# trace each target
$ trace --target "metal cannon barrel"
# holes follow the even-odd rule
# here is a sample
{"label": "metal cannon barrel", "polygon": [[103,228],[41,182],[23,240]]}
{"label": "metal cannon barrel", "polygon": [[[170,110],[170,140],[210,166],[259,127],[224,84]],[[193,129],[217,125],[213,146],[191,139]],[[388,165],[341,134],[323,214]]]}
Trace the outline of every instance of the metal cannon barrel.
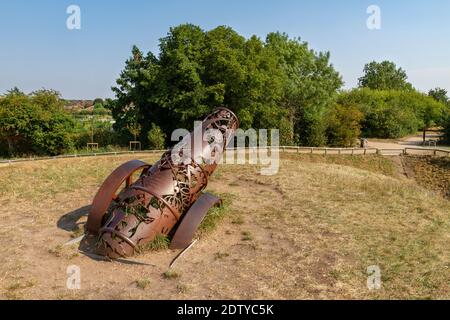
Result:
{"label": "metal cannon barrel", "polygon": [[[209,208],[219,202],[218,198],[202,192],[207,185],[209,176],[213,173],[228,143],[239,126],[238,120],[233,112],[225,108],[217,108],[214,112],[206,117],[203,122],[171,149],[165,152],[159,161],[152,166],[138,160],[130,161],[117,168],[104,182],[94,199],[86,227],[88,232],[98,235],[97,253],[111,258],[128,257],[153,240],[159,235],[173,237],[175,248],[187,245],[196,229]],[[131,178],[139,172],[139,177],[134,183]],[[118,190],[125,184],[124,190]]]}

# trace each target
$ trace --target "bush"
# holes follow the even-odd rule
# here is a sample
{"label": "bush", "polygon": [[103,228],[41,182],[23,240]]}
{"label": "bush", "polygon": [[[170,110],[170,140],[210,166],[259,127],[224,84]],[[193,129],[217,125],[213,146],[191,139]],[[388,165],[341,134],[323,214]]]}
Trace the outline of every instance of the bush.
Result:
{"label": "bush", "polygon": [[160,127],[152,123],[151,128],[147,135],[150,149],[158,150],[162,150],[165,149],[165,142],[166,136],[163,132]]}
{"label": "bush", "polygon": [[[97,127],[94,131],[94,142],[99,144],[99,147],[104,147],[108,146],[117,145],[118,138],[116,133],[111,130],[113,129],[106,127]],[[86,148],[87,144],[91,142],[91,131],[87,129],[83,129],[72,135],[72,140],[73,138],[75,149],[81,149]]]}
{"label": "bush", "polygon": [[300,110],[298,116],[298,120],[297,125],[295,129],[296,133],[296,143],[299,145],[317,147],[326,145],[326,131],[327,125],[325,121],[325,110],[314,110],[313,112],[305,110]]}
{"label": "bush", "polygon": [[328,119],[327,137],[329,146],[342,147],[350,147],[354,146],[356,140],[359,136],[361,131],[361,122],[363,118],[363,114],[359,111],[357,106],[353,105],[344,106],[344,105],[337,104],[330,112]]}
{"label": "bush", "polygon": [[92,113],[92,114],[97,115],[111,115],[111,111],[107,109],[102,106],[101,106],[97,108],[94,108],[93,112]]}
{"label": "bush", "polygon": [[10,156],[33,153],[40,155],[56,155],[73,148],[73,142],[71,138],[74,126],[74,122],[71,117],[63,108],[63,103],[58,93],[50,90],[40,90],[28,95],[14,91],[8,94],[0,100],[0,138],[3,142],[3,147],[2,154]]}
{"label": "bush", "polygon": [[441,116],[444,105],[421,93],[414,91],[374,90],[363,88],[341,93],[338,98],[338,103],[342,105],[355,105],[363,113],[364,117],[362,124],[362,133],[365,137],[386,138],[397,138],[416,133],[417,131],[431,126],[438,121]]}

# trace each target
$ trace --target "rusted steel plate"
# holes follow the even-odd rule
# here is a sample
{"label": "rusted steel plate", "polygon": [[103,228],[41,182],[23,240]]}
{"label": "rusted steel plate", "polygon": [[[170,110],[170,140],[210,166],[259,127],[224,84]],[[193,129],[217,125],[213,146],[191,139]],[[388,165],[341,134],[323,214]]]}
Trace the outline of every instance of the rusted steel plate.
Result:
{"label": "rusted steel plate", "polygon": [[151,165],[139,160],[133,160],[123,164],[113,171],[104,182],[94,198],[91,209],[88,216],[86,227],[88,232],[95,234],[97,234],[101,226],[102,219],[112,201],[116,196],[116,194],[121,185],[126,181],[126,187],[131,183],[131,177],[133,173],[139,170],[148,168]]}
{"label": "rusted steel plate", "polygon": [[217,206],[221,204],[221,199],[209,193],[203,193],[200,197],[192,206],[188,211],[181,222],[176,232],[173,237],[172,241],[170,245],[170,249],[183,249],[187,247],[191,242],[195,233],[199,226],[206,216],[210,208]]}

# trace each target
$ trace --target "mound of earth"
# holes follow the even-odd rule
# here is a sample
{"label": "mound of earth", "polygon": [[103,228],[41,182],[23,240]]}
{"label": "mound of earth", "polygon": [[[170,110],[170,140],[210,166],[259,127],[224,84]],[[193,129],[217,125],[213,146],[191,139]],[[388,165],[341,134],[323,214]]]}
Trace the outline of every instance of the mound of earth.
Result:
{"label": "mound of earth", "polygon": [[[77,246],[61,246],[80,234],[91,201],[103,179],[118,165],[133,158],[129,156],[101,158],[67,159],[26,163],[0,168],[0,203],[2,208],[0,223],[0,244],[2,248],[2,262],[0,266],[0,297],[4,299],[164,299],[298,299],[321,298],[337,299],[450,298],[449,250],[450,234],[450,201],[408,179],[385,174],[390,164],[382,157],[366,158],[354,157],[337,164],[330,160],[292,155],[281,157],[279,174],[271,176],[262,176],[257,165],[221,165],[211,180],[207,191],[226,195],[231,201],[223,221],[212,231],[202,237],[177,263],[171,272],[167,272],[169,263],[178,252],[169,250],[149,251],[134,258],[149,265],[101,261],[79,254]],[[66,287],[69,266],[79,266],[81,273],[80,290],[71,290]],[[367,282],[374,265],[381,271],[381,290],[369,290]],[[157,160],[158,156],[141,154],[141,159],[151,163]]]}
{"label": "mound of earth", "polygon": [[439,192],[446,197],[450,199],[450,157],[417,156],[407,155],[409,156],[403,156],[403,162],[406,167],[409,176],[413,178],[421,185],[426,188],[430,188]]}

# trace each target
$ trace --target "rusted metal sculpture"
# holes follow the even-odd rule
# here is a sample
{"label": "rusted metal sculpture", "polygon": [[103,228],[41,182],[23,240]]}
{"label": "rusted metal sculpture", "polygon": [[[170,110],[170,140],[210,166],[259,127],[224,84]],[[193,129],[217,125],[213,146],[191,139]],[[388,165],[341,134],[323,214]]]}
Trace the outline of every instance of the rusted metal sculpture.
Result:
{"label": "rusted metal sculpture", "polygon": [[[225,108],[218,108],[211,114],[192,132],[184,137],[180,143],[164,153],[161,159],[153,165],[137,160],[130,161],[117,168],[105,181],[94,198],[86,227],[89,233],[98,235],[97,253],[112,258],[127,257],[132,255],[146,244],[150,243],[158,234],[172,238],[170,249],[184,248],[189,245],[195,232],[210,208],[220,203],[220,199],[213,195],[202,192],[208,183],[208,178],[214,171],[228,143],[238,127],[238,120],[234,113]],[[139,178],[133,183],[133,176],[140,172]],[[124,184],[123,190],[119,191]]]}

